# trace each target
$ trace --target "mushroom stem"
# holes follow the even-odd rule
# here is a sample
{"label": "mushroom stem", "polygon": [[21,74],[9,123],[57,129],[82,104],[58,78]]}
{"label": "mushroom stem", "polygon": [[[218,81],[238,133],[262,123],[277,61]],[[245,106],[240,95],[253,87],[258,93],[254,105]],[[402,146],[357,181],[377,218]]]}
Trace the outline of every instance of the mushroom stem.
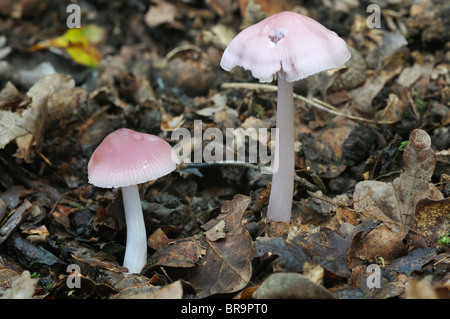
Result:
{"label": "mushroom stem", "polygon": [[147,241],[146,232],[142,209],[137,185],[129,185],[131,186],[122,187],[122,192],[127,228],[127,233],[126,248],[123,267],[128,268],[128,273],[140,273],[146,263],[147,255]]}
{"label": "mushroom stem", "polygon": [[267,214],[268,219],[275,221],[289,222],[291,215],[294,181],[295,158],[294,149],[294,119],[293,96],[293,83],[288,81],[279,73],[278,78],[277,114],[276,122],[278,130],[277,134],[279,135],[277,139],[278,143],[275,145],[274,168],[272,179],[272,183]]}

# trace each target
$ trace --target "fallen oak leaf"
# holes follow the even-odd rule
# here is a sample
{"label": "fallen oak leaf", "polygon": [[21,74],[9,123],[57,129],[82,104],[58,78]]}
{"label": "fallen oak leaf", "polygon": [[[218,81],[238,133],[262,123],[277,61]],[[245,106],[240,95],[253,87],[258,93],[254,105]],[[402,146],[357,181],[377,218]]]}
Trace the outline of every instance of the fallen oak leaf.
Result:
{"label": "fallen oak leaf", "polygon": [[411,132],[408,143],[403,154],[404,172],[392,182],[368,181],[359,182],[356,186],[353,196],[355,202],[353,207],[358,211],[365,213],[361,215],[362,221],[368,218],[364,215],[368,215],[374,219],[382,220],[384,224],[396,232],[400,231],[406,235],[410,227],[414,221],[415,209],[416,205],[421,199],[426,198],[437,200],[442,199],[442,194],[430,183],[430,179],[433,173],[436,162],[436,156],[431,148],[431,140],[428,134],[424,130],[416,129]]}
{"label": "fallen oak leaf", "polygon": [[177,240],[162,248],[148,258],[147,266],[145,267],[143,272],[145,273],[149,267],[152,268],[160,266],[179,268],[187,268],[194,267],[206,253],[206,249],[198,236],[193,236],[193,237]]}
{"label": "fallen oak leaf", "polygon": [[201,237],[201,241],[206,248],[206,253],[201,259],[196,266],[190,269],[190,275],[188,279],[198,293],[198,298],[203,298],[215,294],[236,292],[244,288],[249,283],[252,272],[252,268],[251,261],[254,255],[252,239],[246,228],[242,224],[242,217],[246,209],[251,201],[250,197],[243,195],[235,195],[231,201],[224,201],[222,205],[221,211],[217,218],[208,223],[207,228],[211,229],[223,221],[227,230],[225,238],[212,241],[205,236]]}

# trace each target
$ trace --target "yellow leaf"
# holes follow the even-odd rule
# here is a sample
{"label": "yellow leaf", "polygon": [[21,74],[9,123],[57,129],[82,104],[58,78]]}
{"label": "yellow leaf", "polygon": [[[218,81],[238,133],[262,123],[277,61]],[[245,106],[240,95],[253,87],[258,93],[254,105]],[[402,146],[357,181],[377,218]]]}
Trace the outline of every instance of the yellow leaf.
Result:
{"label": "yellow leaf", "polygon": [[100,54],[94,45],[102,42],[106,34],[104,29],[95,25],[89,25],[84,27],[70,29],[63,34],[62,36],[45,40],[31,47],[31,51],[33,51],[51,48],[58,48],[66,51],[75,62],[92,68],[96,67],[101,58]]}

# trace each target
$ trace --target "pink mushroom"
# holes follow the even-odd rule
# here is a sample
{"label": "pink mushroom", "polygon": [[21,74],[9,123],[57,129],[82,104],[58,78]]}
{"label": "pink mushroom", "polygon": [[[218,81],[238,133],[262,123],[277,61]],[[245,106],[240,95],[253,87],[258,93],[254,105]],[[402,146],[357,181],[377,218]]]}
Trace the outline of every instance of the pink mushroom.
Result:
{"label": "pink mushroom", "polygon": [[273,172],[271,192],[267,214],[268,220],[290,222],[293,194],[295,161],[294,146],[294,120],[293,97],[293,82],[325,70],[335,68],[345,63],[351,55],[344,40],[322,25],[311,18],[292,12],[282,12],[269,17],[264,20],[241,31],[230,43],[224,52],[220,64],[224,70],[229,71],[238,66],[251,71],[252,75],[261,82],[269,82],[278,78],[277,113],[277,125],[279,137],[279,145],[276,145],[274,163],[278,170]]}
{"label": "pink mushroom", "polygon": [[138,132],[125,128],[121,128],[105,137],[93,153],[88,164],[88,175],[89,183],[102,188],[115,188],[122,187],[122,192],[127,230],[126,250],[123,265],[127,268],[129,273],[139,273],[146,264],[147,254],[147,239],[141,204],[137,185],[163,176],[173,171],[178,161],[177,157],[171,146],[164,140],[156,136]]}

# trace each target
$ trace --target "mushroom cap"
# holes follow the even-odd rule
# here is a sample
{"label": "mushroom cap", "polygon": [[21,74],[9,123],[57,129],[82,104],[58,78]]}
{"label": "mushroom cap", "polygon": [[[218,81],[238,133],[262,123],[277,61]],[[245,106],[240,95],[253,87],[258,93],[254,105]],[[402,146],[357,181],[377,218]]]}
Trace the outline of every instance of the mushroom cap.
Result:
{"label": "mushroom cap", "polygon": [[121,128],[105,137],[93,153],[88,164],[88,175],[89,183],[99,187],[108,188],[112,188],[128,186],[154,180],[171,172],[175,169],[178,158],[170,145],[164,140],[157,136],[149,134],[137,132],[133,130],[125,128]]}
{"label": "mushroom cap", "polygon": [[331,31],[316,21],[306,16],[292,12],[286,11],[271,16],[262,21],[243,30],[233,39],[224,51],[220,65],[224,70],[229,71],[238,65],[251,72],[253,76],[263,82],[271,82],[277,74],[290,82],[296,81],[322,71],[338,67],[346,62],[351,56],[345,41],[338,36],[335,32]]}

